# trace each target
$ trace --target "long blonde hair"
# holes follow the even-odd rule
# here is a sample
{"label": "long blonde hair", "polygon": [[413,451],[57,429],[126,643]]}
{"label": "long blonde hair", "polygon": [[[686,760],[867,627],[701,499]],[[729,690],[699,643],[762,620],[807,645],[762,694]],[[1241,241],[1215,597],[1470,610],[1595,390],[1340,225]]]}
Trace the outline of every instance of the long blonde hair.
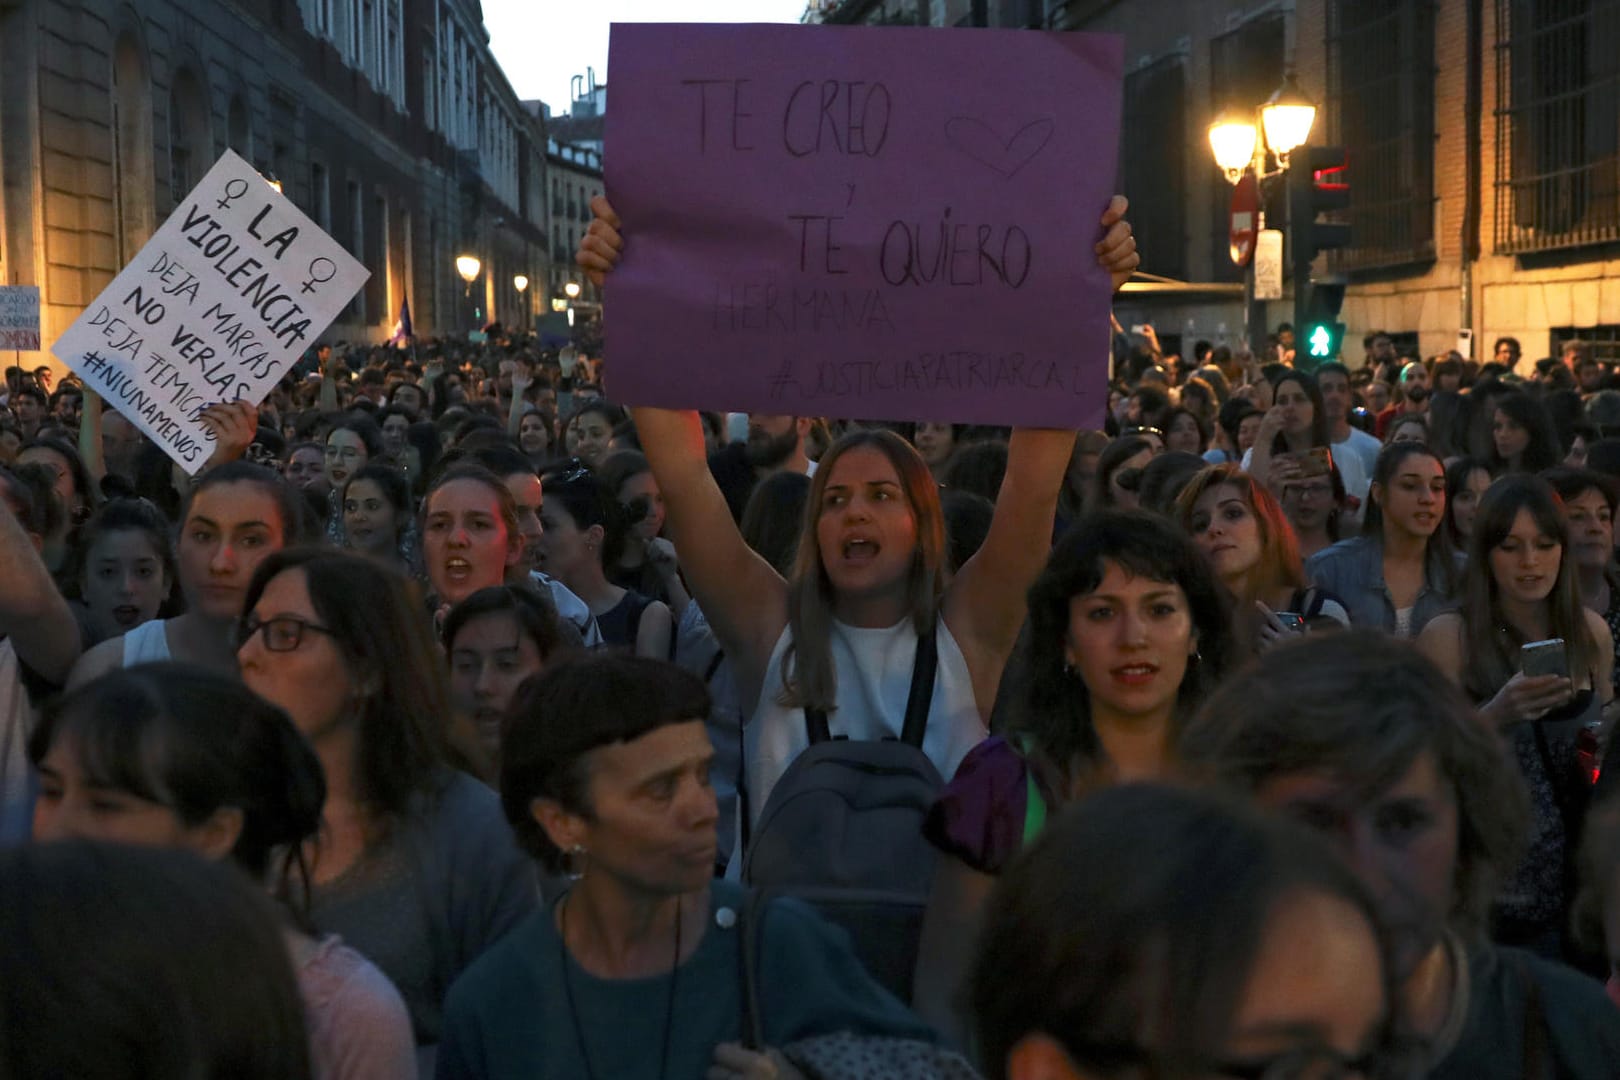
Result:
{"label": "long blonde hair", "polygon": [[806,504],[802,533],[789,592],[789,626],[793,637],[782,659],[782,690],[777,702],[785,707],[818,709],[830,714],[836,707],[837,677],[830,646],[836,596],[822,559],[817,530],[826,488],[840,456],[857,448],[875,448],[894,465],[902,489],[916,521],[917,543],[907,577],[908,608],[919,637],[933,629],[946,583],[944,523],[936,481],[916,450],[899,436],[883,428],[852,431],[836,440],[820,460]]}

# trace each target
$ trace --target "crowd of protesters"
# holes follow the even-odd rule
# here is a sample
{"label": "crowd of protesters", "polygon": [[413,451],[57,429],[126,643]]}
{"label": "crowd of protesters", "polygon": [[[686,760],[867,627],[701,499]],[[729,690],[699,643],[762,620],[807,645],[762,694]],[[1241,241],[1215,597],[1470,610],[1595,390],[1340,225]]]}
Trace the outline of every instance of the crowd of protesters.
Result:
{"label": "crowd of protesters", "polygon": [[[1578,343],[1532,366],[1503,338],[1489,361],[1399,354],[1388,334],[1368,334],[1359,364],[1296,365],[1288,326],[1262,358],[1198,342],[1185,357],[1116,327],[1106,418],[1082,432],[622,408],[603,392],[611,358],[490,326],[487,340],[314,348],[263,403],[211,406],[214,455],[194,478],[75,380],[11,368],[0,408],[0,943],[0,1076],[276,1078],[1013,1078],[1611,1078],[1620,1074],[1620,839],[1620,748],[1611,753],[1620,660],[1620,373]],[[602,283],[635,235],[600,198],[578,264]],[[1103,215],[1094,258],[1120,284],[1138,263],[1122,199]]]}

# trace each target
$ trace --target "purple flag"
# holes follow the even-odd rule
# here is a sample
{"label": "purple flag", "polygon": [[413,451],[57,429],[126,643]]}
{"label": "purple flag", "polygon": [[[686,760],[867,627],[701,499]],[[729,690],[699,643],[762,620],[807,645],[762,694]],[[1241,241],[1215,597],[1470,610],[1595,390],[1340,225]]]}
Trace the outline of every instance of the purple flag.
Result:
{"label": "purple flag", "polygon": [[1100,428],[1107,395],[1110,283],[1092,253],[1117,170],[1123,41],[1114,35],[904,28],[622,24],[613,26],[610,53],[614,98],[606,123],[606,190],[625,224],[626,250],[604,298],[610,393],[625,403],[785,414]]}

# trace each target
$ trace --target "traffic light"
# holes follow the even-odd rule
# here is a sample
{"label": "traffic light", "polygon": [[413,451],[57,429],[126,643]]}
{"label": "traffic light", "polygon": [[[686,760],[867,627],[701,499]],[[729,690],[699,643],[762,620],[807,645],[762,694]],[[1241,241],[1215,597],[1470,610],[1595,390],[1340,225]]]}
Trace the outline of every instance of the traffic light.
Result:
{"label": "traffic light", "polygon": [[1345,294],[1342,278],[1313,283],[1310,271],[1318,253],[1347,246],[1352,238],[1349,224],[1318,220],[1319,215],[1345,211],[1351,204],[1344,149],[1340,147],[1303,146],[1291,153],[1287,177],[1289,201],[1289,234],[1295,303],[1296,364],[1311,369],[1337,358],[1345,327],[1336,320]]}
{"label": "traffic light", "polygon": [[1344,223],[1317,221],[1319,215],[1343,211],[1350,206],[1350,192],[1346,169],[1346,152],[1340,147],[1303,146],[1290,155],[1288,175],[1289,197],[1289,231],[1296,281],[1308,280],[1311,265],[1320,252],[1347,246],[1350,241],[1350,226]]}
{"label": "traffic light", "polygon": [[1341,276],[1311,282],[1307,287],[1296,279],[1296,295],[1309,293],[1305,305],[1305,316],[1296,323],[1295,366],[1312,372],[1322,364],[1338,360],[1346,327],[1338,318],[1345,294],[1346,282]]}

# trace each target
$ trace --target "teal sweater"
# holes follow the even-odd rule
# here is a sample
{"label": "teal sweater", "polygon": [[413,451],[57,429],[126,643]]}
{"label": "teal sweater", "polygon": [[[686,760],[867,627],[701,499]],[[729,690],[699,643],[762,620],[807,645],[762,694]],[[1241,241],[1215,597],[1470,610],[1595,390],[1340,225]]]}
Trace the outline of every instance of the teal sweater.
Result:
{"label": "teal sweater", "polygon": [[[568,957],[568,974],[589,1059],[589,1073],[569,1013],[559,962],[560,941],[550,909],[536,912],[468,969],[449,992],[437,1080],[579,1078],[593,1074],[602,1080],[656,1080],[660,1072],[670,977],[609,981],[592,977]],[[936,1035],[866,974],[843,933],[796,899],[778,899],[766,911],[759,963],[760,1014],[767,1044],[778,1047],[806,1037],[845,1031],[935,1041]],[[715,882],[710,893],[711,918],[700,946],[679,969],[666,1077],[689,1080],[705,1075],[717,1043],[740,1039],[739,927],[721,928],[711,914],[723,906],[741,912],[744,892],[732,883]]]}

